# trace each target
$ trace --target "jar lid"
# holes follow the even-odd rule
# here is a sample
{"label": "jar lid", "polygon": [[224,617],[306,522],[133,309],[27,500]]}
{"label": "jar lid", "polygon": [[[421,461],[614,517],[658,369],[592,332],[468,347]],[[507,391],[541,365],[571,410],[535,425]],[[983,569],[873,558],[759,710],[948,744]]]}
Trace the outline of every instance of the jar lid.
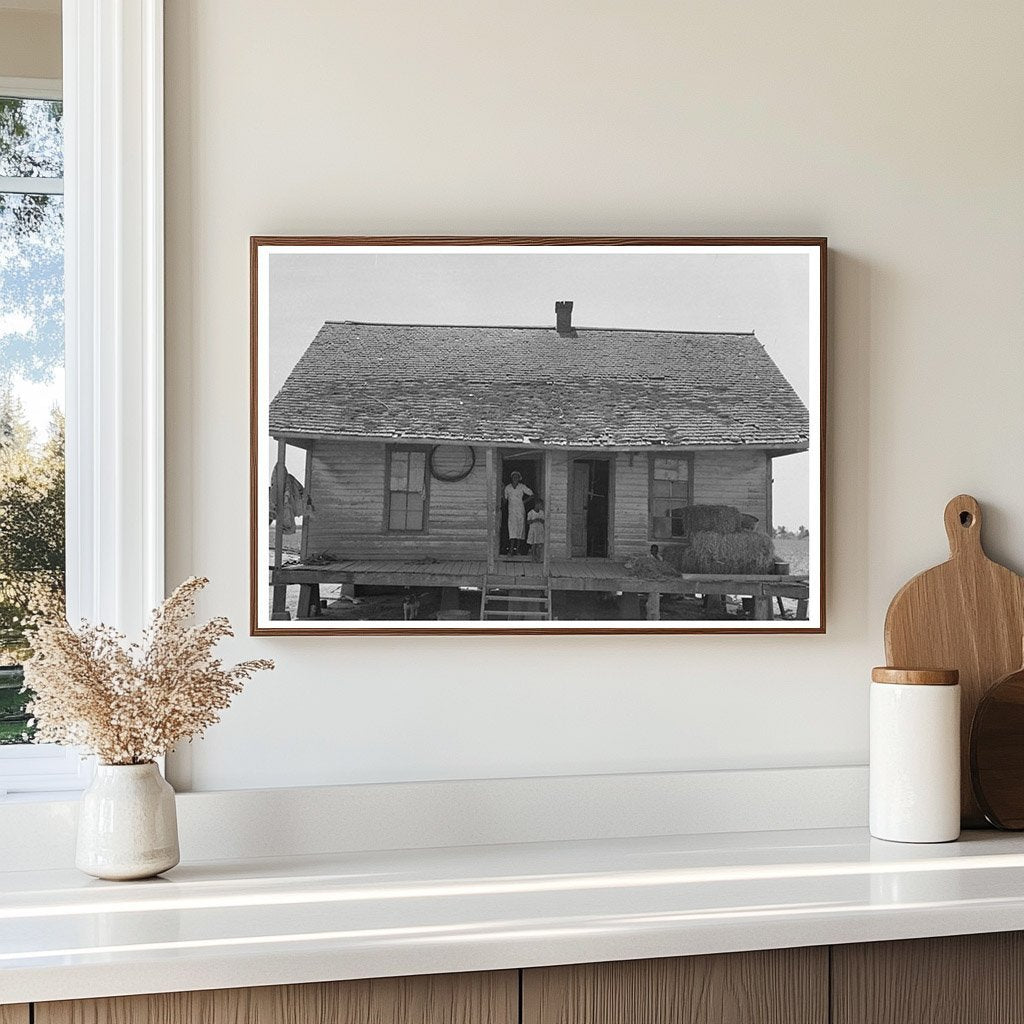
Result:
{"label": "jar lid", "polygon": [[942,686],[957,685],[959,680],[959,672],[955,669],[939,669],[935,668],[905,669],[889,667],[874,667],[871,676],[873,682],[887,684],[918,685],[933,685]]}

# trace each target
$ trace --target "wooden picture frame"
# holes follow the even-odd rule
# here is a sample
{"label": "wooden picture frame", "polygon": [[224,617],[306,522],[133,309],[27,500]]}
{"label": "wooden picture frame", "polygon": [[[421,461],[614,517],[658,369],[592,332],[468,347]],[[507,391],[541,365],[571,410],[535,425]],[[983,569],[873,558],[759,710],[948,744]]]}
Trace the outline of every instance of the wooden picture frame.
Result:
{"label": "wooden picture frame", "polygon": [[[827,240],[820,237],[253,236],[250,240],[250,631],[253,636],[473,634],[820,634],[825,632],[825,505]],[[388,532],[391,452],[397,447],[427,452],[423,530]],[[654,538],[654,460],[658,453],[687,455],[687,497],[660,517],[665,542]],[[519,507],[541,511],[546,544],[527,545]],[[433,452],[470,470],[453,482],[431,474]],[[539,308],[525,290],[532,281],[553,316],[543,325],[518,311]],[[497,499],[518,453],[523,471],[508,505]],[[570,521],[573,479],[586,507],[583,527]],[[785,455],[791,457],[782,493],[774,469]],[[780,492],[791,521],[779,537]],[[657,483],[673,498],[684,491],[666,481]]]}

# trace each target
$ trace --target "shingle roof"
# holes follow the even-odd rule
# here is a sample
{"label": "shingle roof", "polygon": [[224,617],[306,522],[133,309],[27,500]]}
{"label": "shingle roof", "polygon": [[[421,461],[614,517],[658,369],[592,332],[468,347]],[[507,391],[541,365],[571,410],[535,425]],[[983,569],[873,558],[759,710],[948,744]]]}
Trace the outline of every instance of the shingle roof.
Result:
{"label": "shingle roof", "polygon": [[753,333],[707,333],[579,327],[573,336],[559,335],[554,328],[326,322],[271,403],[269,421],[271,434],[306,434],[577,446],[729,445],[800,449],[808,447],[808,411]]}

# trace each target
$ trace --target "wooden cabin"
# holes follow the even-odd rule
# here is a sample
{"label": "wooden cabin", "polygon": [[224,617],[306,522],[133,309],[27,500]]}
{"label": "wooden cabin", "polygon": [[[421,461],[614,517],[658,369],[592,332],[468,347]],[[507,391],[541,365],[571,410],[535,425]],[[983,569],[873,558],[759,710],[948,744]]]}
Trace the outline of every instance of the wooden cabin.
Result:
{"label": "wooden cabin", "polygon": [[[551,327],[326,322],[270,404],[269,427],[283,457],[286,444],[306,449],[306,507],[301,536],[301,566],[275,566],[275,584],[337,582],[440,586],[482,585],[489,579],[524,573],[562,590],[597,580],[622,591],[620,564],[679,537],[679,508],[694,503],[734,506],[762,532],[772,528],[772,460],[809,447],[808,411],[754,334],[573,327],[570,302],[559,303]],[[500,495],[514,470],[547,507],[544,562],[521,571],[509,568],[507,518]]]}

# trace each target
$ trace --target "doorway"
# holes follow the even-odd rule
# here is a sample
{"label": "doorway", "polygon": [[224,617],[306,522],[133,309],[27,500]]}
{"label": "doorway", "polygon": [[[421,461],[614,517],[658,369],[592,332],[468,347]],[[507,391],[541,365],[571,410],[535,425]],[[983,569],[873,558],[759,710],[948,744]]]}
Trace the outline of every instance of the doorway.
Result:
{"label": "doorway", "polygon": [[[528,451],[521,452],[511,451],[500,451],[499,501],[500,513],[499,554],[507,557],[510,553],[510,542],[508,530],[508,509],[503,499],[504,487],[511,482],[512,472],[519,472],[522,478],[522,483],[537,497],[543,498],[543,459],[541,453]],[[533,498],[526,498],[527,512],[532,506]]]}
{"label": "doorway", "polygon": [[609,458],[576,458],[572,460],[569,493],[569,535],[571,557],[580,558],[588,557],[604,558],[609,556],[609,535],[611,519],[611,463]]}

